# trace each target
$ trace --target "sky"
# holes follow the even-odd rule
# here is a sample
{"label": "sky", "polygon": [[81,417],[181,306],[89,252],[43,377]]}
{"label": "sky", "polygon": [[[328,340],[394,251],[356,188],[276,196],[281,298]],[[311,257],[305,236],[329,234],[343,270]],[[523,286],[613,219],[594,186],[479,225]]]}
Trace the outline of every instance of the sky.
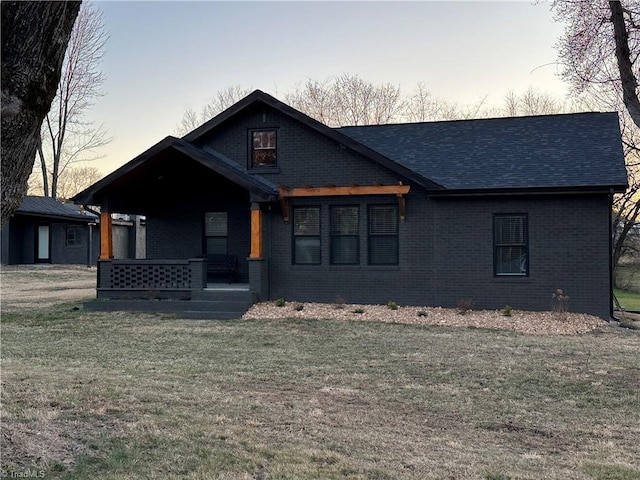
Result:
{"label": "sky", "polygon": [[309,79],[322,80],[348,73],[377,84],[390,82],[409,94],[421,81],[434,96],[463,105],[477,102],[483,98],[490,104],[500,104],[507,91],[521,93],[529,88],[563,97],[568,89],[559,76],[555,46],[564,26],[555,22],[547,4],[527,1],[417,1],[409,2],[355,1],[220,2],[216,1],[97,1],[105,27],[110,35],[101,67],[106,76],[103,93],[87,116],[96,123],[103,123],[113,140],[100,150],[103,158],[90,163],[106,175],[169,135],[175,135],[177,126],[188,107],[198,111],[221,90],[234,85],[261,90],[281,98]]}

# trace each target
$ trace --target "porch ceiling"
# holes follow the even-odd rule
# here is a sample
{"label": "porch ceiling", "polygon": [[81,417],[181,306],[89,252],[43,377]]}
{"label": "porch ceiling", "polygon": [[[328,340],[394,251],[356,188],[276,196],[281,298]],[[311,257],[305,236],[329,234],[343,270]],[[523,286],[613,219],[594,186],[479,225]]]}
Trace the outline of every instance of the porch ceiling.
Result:
{"label": "porch ceiling", "polygon": [[121,212],[145,214],[160,204],[166,204],[173,199],[196,199],[204,194],[236,195],[246,190],[255,201],[276,201],[278,193],[276,186],[260,177],[250,175],[231,160],[215,152],[203,150],[177,138],[168,137],[163,140],[122,167],[77,195],[72,199],[76,204],[95,205],[100,206],[113,212]]}

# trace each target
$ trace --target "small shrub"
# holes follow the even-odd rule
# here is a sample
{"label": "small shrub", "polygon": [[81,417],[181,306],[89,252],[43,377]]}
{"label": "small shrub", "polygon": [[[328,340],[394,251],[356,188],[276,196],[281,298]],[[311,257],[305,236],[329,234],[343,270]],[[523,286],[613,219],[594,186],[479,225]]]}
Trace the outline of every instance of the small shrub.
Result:
{"label": "small shrub", "polygon": [[561,317],[565,317],[568,310],[568,304],[570,297],[564,293],[562,289],[557,289],[552,295],[552,310]]}
{"label": "small shrub", "polygon": [[425,311],[422,310],[417,312],[417,316],[422,317],[427,317],[428,315],[429,314]]}
{"label": "small shrub", "polygon": [[366,311],[362,308],[357,308],[353,310],[352,309],[352,313],[357,314],[362,314]]}
{"label": "small shrub", "polygon": [[297,304],[294,306],[294,310],[298,311],[302,311],[304,309],[304,305],[302,304]]}
{"label": "small shrub", "polygon": [[464,315],[473,309],[474,303],[473,299],[467,298],[462,298],[457,301],[457,308],[458,312],[462,315]]}
{"label": "small shrub", "polygon": [[512,315],[512,307],[511,307],[508,305],[506,305],[502,310],[502,314],[507,317],[511,317]]}
{"label": "small shrub", "polygon": [[284,307],[286,304],[286,302],[284,298],[278,298],[273,302],[276,307]]}
{"label": "small shrub", "polygon": [[397,310],[399,307],[397,303],[393,301],[388,301],[386,305],[387,308],[391,310]]}
{"label": "small shrub", "polygon": [[344,308],[346,301],[342,296],[338,295],[335,300],[334,303],[334,308],[339,310]]}

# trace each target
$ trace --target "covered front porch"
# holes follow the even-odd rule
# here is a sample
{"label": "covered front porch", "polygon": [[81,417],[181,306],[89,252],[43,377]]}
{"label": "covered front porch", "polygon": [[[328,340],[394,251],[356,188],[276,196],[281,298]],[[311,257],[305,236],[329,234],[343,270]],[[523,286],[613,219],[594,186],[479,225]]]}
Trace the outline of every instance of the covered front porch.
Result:
{"label": "covered front porch", "polygon": [[[276,186],[259,177],[251,176],[234,162],[218,154],[205,151],[173,137],[167,138],[74,198],[75,203],[100,206],[100,223],[101,245],[98,267],[97,297],[100,302],[115,301],[121,309],[130,310],[132,305],[151,300],[165,304],[167,308],[185,310],[184,301],[196,302],[231,301],[245,304],[246,308],[252,303],[268,298],[267,260],[263,255],[263,213],[277,204],[278,193]],[[113,253],[112,216],[114,212],[146,215],[146,259],[115,259]],[[218,264],[231,261],[232,265]]]}

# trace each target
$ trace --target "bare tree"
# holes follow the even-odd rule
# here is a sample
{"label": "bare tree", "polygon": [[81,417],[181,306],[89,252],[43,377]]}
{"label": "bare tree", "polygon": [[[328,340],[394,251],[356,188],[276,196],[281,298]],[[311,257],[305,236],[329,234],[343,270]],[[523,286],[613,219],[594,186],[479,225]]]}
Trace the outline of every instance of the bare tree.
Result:
{"label": "bare tree", "polygon": [[96,150],[110,141],[103,125],[96,126],[86,119],[86,113],[101,95],[105,76],[99,68],[108,38],[102,19],[102,13],[92,3],[83,3],[72,32],[63,65],[61,78],[51,109],[45,119],[41,132],[41,141],[38,147],[38,156],[42,173],[43,195],[58,198],[59,178],[70,165],[99,158]]}
{"label": "bare tree", "polygon": [[2,1],[1,5],[2,17],[2,48],[1,155],[1,182],[2,186],[0,223],[4,223],[21,203],[27,189],[27,180],[33,166],[42,121],[49,109],[60,78],[63,59],[72,28],[80,7],[80,1],[56,2],[16,2]]}
{"label": "bare tree", "polygon": [[555,96],[537,90],[530,86],[526,91],[519,95],[512,91],[508,92],[504,97],[503,106],[499,111],[501,116],[550,115],[569,111],[567,106]]}
{"label": "bare tree", "polygon": [[235,85],[226,88],[218,92],[212,100],[202,108],[199,114],[191,108],[186,110],[181,121],[176,127],[175,133],[180,136],[184,135],[190,132],[237,102],[251,93],[252,88],[244,88],[239,85]]}
{"label": "bare tree", "polygon": [[401,118],[405,107],[400,88],[389,83],[377,85],[362,79],[356,75],[346,73],[334,78],[323,81],[308,80],[302,87],[298,87],[294,92],[285,96],[285,101],[295,108],[323,123],[330,126],[381,124],[393,122]]}
{"label": "bare tree", "polygon": [[[70,166],[63,171],[59,176],[57,189],[58,193],[57,198],[63,200],[67,200],[102,178],[102,174],[98,168],[90,165],[80,165],[78,166]],[[43,177],[39,169],[35,168],[29,180],[29,188],[28,193],[31,195],[42,195],[43,188],[42,181]]]}
{"label": "bare tree", "polygon": [[640,128],[640,102],[638,98],[638,61],[640,49],[640,4],[638,0],[615,1],[601,0],[554,0],[551,5],[557,20],[565,24],[565,31],[557,45],[560,63],[563,67],[562,75],[570,83],[577,94],[591,94],[597,97],[614,94],[620,97],[635,124]]}
{"label": "bare tree", "polygon": [[638,78],[640,50],[640,2],[636,0],[617,1],[597,0],[555,0],[552,4],[557,20],[565,23],[565,31],[557,46],[564,77],[569,81],[576,95],[589,98],[598,105],[619,111],[628,176],[630,186],[626,193],[616,196],[613,207],[614,211],[613,227],[614,235],[613,259],[615,268],[625,252],[629,234],[637,222],[640,211],[638,196],[640,189],[640,176],[638,170],[638,138],[640,130],[640,102],[638,98]]}

